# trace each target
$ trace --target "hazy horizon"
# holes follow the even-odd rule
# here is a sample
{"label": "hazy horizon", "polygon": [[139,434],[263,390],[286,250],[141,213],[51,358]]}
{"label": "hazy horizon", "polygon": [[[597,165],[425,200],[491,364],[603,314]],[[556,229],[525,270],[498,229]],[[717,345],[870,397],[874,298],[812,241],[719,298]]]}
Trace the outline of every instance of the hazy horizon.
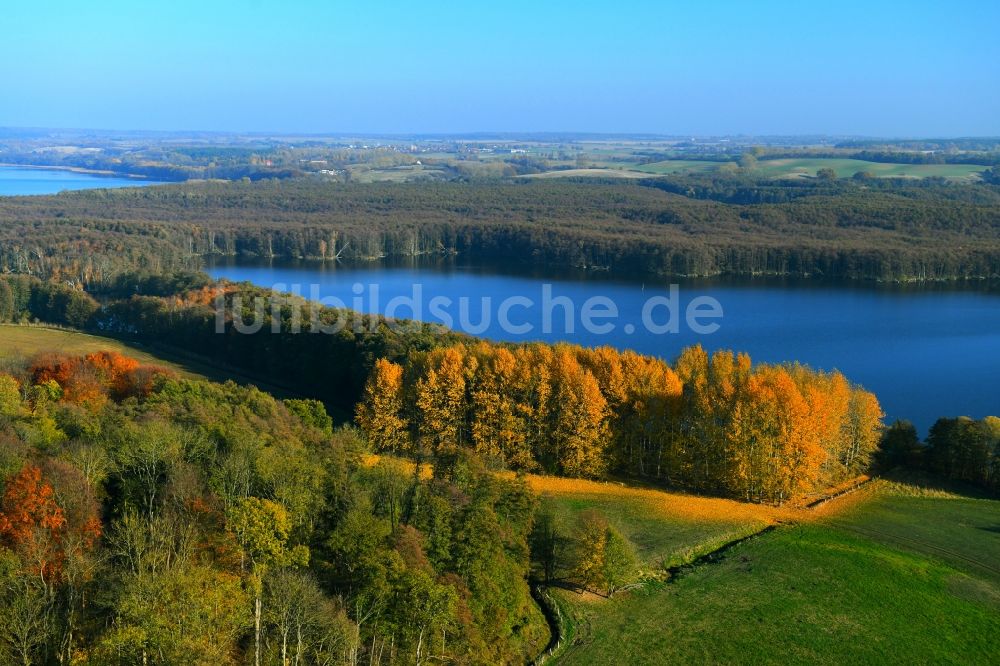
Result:
{"label": "hazy horizon", "polygon": [[740,139],[755,140],[798,139],[914,141],[995,139],[1000,138],[1000,134],[955,134],[951,135],[933,134],[901,135],[845,134],[824,132],[759,134],[743,132],[727,133],[714,132],[704,133],[688,133],[641,131],[628,132],[581,130],[488,130],[415,132],[395,131],[286,131],[263,128],[259,129],[236,130],[205,128],[182,128],[172,129],[154,128],[0,125],[0,131],[30,136],[30,132],[75,133],[91,133],[101,136],[159,135],[193,137],[200,135],[228,135],[238,137],[284,138],[315,137],[345,139],[351,138],[490,141],[551,140],[567,137],[577,139],[591,140],[614,139],[645,141],[694,139],[699,140],[725,140]]}
{"label": "hazy horizon", "polygon": [[928,2],[869,4],[849,1],[829,8],[786,2],[689,4],[654,2],[505,3],[502,7],[443,2],[417,7],[407,3],[225,1],[157,3],[106,2],[99,8],[56,0],[6,8],[7,37],[0,45],[0,69],[5,91],[0,127],[113,128],[152,131],[349,135],[527,133],[652,134],[682,136],[772,136],[963,137],[1000,135],[1000,42],[990,38],[987,27],[1000,23],[1000,4],[967,0],[944,7]]}

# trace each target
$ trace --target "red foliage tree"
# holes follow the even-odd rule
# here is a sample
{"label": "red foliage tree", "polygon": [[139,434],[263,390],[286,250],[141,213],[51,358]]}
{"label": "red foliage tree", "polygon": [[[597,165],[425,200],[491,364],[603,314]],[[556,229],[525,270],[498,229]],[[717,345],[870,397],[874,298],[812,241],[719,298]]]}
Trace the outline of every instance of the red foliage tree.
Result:
{"label": "red foliage tree", "polygon": [[34,385],[53,380],[62,388],[64,400],[78,404],[100,401],[107,397],[118,401],[133,396],[143,397],[150,393],[158,376],[170,374],[168,370],[153,366],[141,366],[137,360],[113,351],[101,351],[77,358],[61,354],[47,354],[36,357],[29,368]]}
{"label": "red foliage tree", "polygon": [[40,468],[27,464],[22,470],[9,479],[5,485],[4,495],[0,501],[0,541],[22,555],[27,566],[48,581],[59,579],[64,556],[59,545],[67,522],[63,511],[55,501],[53,487],[43,479]]}

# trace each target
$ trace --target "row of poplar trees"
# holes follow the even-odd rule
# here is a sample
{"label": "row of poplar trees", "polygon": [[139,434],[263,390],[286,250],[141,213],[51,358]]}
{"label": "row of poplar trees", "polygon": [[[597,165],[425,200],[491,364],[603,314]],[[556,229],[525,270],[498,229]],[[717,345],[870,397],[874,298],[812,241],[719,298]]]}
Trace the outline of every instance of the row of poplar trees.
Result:
{"label": "row of poplar trees", "polygon": [[357,409],[357,421],[377,450],[415,455],[434,453],[449,447],[469,447],[497,464],[514,469],[596,479],[610,473],[652,478],[674,485],[754,501],[781,502],[864,473],[879,442],[883,414],[874,395],[850,383],[839,373],[817,372],[803,366],[752,365],[749,356],[722,350],[710,355],[698,345],[684,350],[672,366],[661,359],[606,347],[593,349],[563,344],[512,345],[475,342],[410,354],[403,366],[384,359],[377,360]]}

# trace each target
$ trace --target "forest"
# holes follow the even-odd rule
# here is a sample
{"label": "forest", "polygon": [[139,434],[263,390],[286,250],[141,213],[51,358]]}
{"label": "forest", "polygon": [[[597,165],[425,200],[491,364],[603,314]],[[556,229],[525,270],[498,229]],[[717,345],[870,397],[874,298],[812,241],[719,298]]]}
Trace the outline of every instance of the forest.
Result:
{"label": "forest", "polygon": [[[99,302],[79,289],[27,276],[0,276],[0,321],[26,322],[33,321],[66,325],[162,347],[208,360],[221,367],[239,369],[265,383],[323,400],[330,409],[341,414],[351,414],[377,357],[400,361],[411,351],[424,350],[462,338],[438,325],[409,322],[391,327],[384,319],[349,311],[320,307],[300,297],[279,294],[247,284],[211,283],[207,276],[184,273],[157,277],[125,275]],[[267,311],[277,310],[281,322],[278,332],[267,326],[252,334],[238,332],[233,322],[234,314],[247,322],[253,321],[255,298],[267,304]],[[117,298],[112,295],[126,283],[130,292],[137,287],[169,291],[165,295],[130,294]],[[319,324],[340,322],[341,330],[335,334],[310,334]],[[218,310],[224,311],[223,334],[216,333]],[[301,321],[303,334],[292,332],[292,321]],[[170,291],[176,285],[181,285],[181,292]]]}
{"label": "forest", "polygon": [[865,473],[880,442],[882,413],[875,396],[851,384],[839,373],[820,373],[801,366],[752,366],[749,356],[722,350],[709,356],[700,346],[684,349],[672,367],[662,360],[606,347],[591,349],[564,344],[515,346],[478,342],[410,354],[405,367],[379,358],[357,409],[357,421],[375,450],[417,456],[461,446],[499,467],[584,478],[634,477],[749,501],[781,503],[807,493],[814,493]]}
{"label": "forest", "polygon": [[352,429],[334,429],[321,404],[308,400],[279,401],[257,389],[180,379],[117,354],[99,353],[79,358],[50,353],[4,369],[0,376],[0,655],[2,663],[189,664],[422,664],[431,660],[485,663],[527,661],[546,644],[547,629],[528,591],[529,546],[536,499],[521,481],[488,473],[472,457],[435,457],[432,475],[418,475],[397,460],[368,461],[362,441]]}
{"label": "forest", "polygon": [[[864,472],[878,444],[882,413],[874,396],[852,385],[839,373],[819,373],[800,366],[752,366],[749,357],[723,351],[709,357],[699,346],[684,351],[672,367],[660,359],[604,348],[592,350],[568,345],[495,345],[418,322],[390,322],[352,312],[322,308],[299,297],[277,295],[249,285],[192,288],[182,296],[135,296],[90,306],[89,328],[152,342],[168,340],[172,346],[213,358],[278,385],[289,376],[298,390],[324,400],[337,413],[350,414],[360,402],[356,418],[377,451],[421,457],[454,446],[471,449],[497,467],[581,477],[600,477],[609,472],[658,480],[668,484],[755,501],[779,502],[827,487]],[[254,297],[264,298],[281,317],[277,331],[267,326],[253,333],[238,333],[234,317],[251,321]],[[20,278],[21,302],[41,302],[42,281]],[[342,325],[336,334],[308,334],[322,323],[339,320]],[[217,332],[217,298],[226,303],[223,335]],[[233,312],[237,298],[243,310]],[[305,332],[293,332],[297,321]]]}
{"label": "forest", "polygon": [[[1000,431],[995,420],[941,419],[923,444],[905,423],[884,429],[877,399],[842,376],[795,365],[753,365],[747,355],[688,348],[673,362],[607,348],[489,343],[416,322],[398,322],[327,308],[246,284],[214,283],[202,274],[183,271],[169,274],[121,273],[90,295],[78,287],[24,275],[0,276],[0,321],[52,322],[200,355],[305,394],[280,400],[255,388],[191,380],[110,352],[76,356],[55,353],[0,363],[0,659],[17,663],[305,664],[502,663],[529,661],[544,651],[553,630],[532,597],[532,585],[552,584],[609,596],[656,572],[640,572],[634,543],[600,510],[584,510],[568,525],[544,510],[523,474],[533,472],[591,479],[620,479],[770,505],[814,498],[873,469],[911,468],[996,491],[1000,472]],[[277,309],[279,326],[242,335],[235,320],[251,318],[254,297]],[[341,318],[347,322],[335,335],[309,335],[310,328]],[[217,333],[219,300],[224,304],[223,334]]]}
{"label": "forest", "polygon": [[364,261],[393,257],[460,256],[467,260],[577,267],[633,275],[691,276],[763,274],[888,281],[992,279],[1000,275],[1000,192],[995,184],[883,179],[822,179],[767,181],[736,173],[672,176],[631,183],[594,180],[476,180],[461,182],[342,184],[304,181],[196,182],[152,188],[128,188],[32,197],[8,197],[0,201],[0,270],[39,276],[99,289],[126,272],[143,271],[151,273],[199,269],[207,255]]}

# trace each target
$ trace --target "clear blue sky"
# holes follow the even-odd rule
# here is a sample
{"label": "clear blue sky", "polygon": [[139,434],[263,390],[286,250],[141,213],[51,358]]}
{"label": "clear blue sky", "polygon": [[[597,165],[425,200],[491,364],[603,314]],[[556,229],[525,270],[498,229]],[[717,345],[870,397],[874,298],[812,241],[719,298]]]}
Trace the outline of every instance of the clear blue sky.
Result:
{"label": "clear blue sky", "polygon": [[152,0],[4,0],[0,25],[0,126],[308,132],[370,132],[556,131],[790,134],[807,133],[924,136],[1000,134],[1000,1],[818,2],[475,0],[460,1]]}

